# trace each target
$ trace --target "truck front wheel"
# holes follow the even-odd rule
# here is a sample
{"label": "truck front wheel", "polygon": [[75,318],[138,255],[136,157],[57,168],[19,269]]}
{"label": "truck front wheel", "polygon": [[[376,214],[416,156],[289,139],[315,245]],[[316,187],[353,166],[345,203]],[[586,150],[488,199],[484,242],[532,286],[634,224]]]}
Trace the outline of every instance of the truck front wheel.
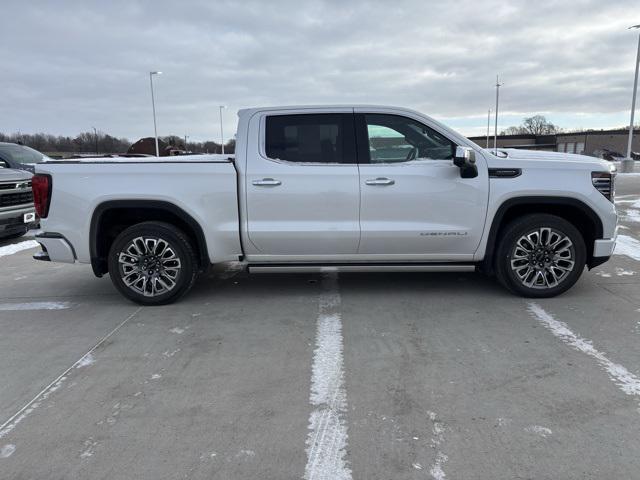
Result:
{"label": "truck front wheel", "polygon": [[495,270],[499,282],[512,292],[521,296],[539,298],[556,296],[564,292],[574,285],[584,269],[586,258],[586,249],[584,240],[580,232],[569,222],[563,218],[547,214],[530,214],[513,221],[502,231],[500,242],[497,249]]}
{"label": "truck front wheel", "polygon": [[161,305],[173,302],[190,290],[194,283],[197,275],[197,257],[188,237],[179,229],[169,223],[159,222],[144,222],[129,227],[118,235],[111,246],[108,258],[109,274],[114,285],[124,296],[137,303],[144,305]]}

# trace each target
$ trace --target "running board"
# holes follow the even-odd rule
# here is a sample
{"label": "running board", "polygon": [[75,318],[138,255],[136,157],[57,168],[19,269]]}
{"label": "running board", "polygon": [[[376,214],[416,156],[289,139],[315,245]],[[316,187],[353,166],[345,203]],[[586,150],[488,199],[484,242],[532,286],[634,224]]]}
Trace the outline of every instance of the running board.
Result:
{"label": "running board", "polygon": [[315,273],[338,272],[472,272],[476,270],[476,265],[472,264],[343,264],[337,265],[325,264],[321,265],[317,264],[250,264],[248,268],[250,273]]}

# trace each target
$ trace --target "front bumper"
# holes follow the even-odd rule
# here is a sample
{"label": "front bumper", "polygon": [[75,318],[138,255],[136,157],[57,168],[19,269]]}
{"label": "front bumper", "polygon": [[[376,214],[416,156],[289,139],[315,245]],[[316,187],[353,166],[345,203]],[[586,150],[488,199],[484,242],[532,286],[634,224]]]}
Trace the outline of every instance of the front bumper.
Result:
{"label": "front bumper", "polygon": [[616,241],[615,237],[612,239],[599,239],[595,240],[593,249],[593,253],[592,257],[588,262],[589,270],[604,263],[608,261],[613,254],[615,249]]}
{"label": "front bumper", "polygon": [[41,245],[44,251],[34,255],[34,259],[49,261],[67,263],[74,263],[76,259],[75,252],[72,245],[61,234],[46,232],[36,235],[36,239]]}
{"label": "front bumper", "polygon": [[[2,210],[0,208],[0,237],[27,230],[37,225],[38,220],[35,214],[35,209],[33,205],[27,205],[27,206]],[[32,218],[25,223],[25,216]]]}
{"label": "front bumper", "polygon": [[595,240],[594,244],[593,253],[593,257],[609,257],[613,254],[615,247],[616,242],[616,238],[611,239],[601,239]]}

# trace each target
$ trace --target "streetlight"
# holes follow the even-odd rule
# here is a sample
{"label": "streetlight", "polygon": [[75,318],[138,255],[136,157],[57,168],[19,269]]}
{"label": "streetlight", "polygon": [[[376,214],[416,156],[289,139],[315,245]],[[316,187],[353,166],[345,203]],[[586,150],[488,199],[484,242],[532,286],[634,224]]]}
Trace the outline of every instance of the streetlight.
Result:
{"label": "streetlight", "polygon": [[[635,106],[638,82],[638,74],[640,62],[640,34],[638,40],[638,45],[633,92],[630,119],[630,123],[628,139],[627,154],[625,159],[622,160],[621,171],[626,172],[632,172],[634,167],[634,162],[631,156],[632,150]],[[629,29],[640,29],[640,24],[629,27]]]}
{"label": "streetlight", "polygon": [[95,149],[96,155],[98,155],[98,136],[96,127],[92,127],[92,128],[94,131]]}
{"label": "streetlight", "polygon": [[496,100],[495,119],[494,142],[494,155],[498,156],[497,155],[497,139],[498,121],[498,117],[499,95],[499,88],[503,85],[499,83],[499,78],[497,74],[496,79]]}
{"label": "streetlight", "polygon": [[223,123],[223,109],[227,108],[225,107],[227,106],[222,105],[219,106],[220,117],[220,121],[221,139],[221,150],[223,156],[224,154],[224,144]]}
{"label": "streetlight", "polygon": [[154,131],[155,139],[155,145],[156,157],[159,157],[159,148],[158,143],[157,126],[156,119],[155,102],[154,98],[153,79],[153,75],[160,75],[163,73],[160,71],[153,71],[149,72],[151,92],[152,105],[153,113]]}
{"label": "streetlight", "polygon": [[186,135],[184,135],[184,147],[185,151],[189,150],[187,148],[187,142],[188,136]]}
{"label": "streetlight", "polygon": [[488,150],[489,146],[490,126],[491,109],[488,109],[487,123],[486,142],[486,147]]}

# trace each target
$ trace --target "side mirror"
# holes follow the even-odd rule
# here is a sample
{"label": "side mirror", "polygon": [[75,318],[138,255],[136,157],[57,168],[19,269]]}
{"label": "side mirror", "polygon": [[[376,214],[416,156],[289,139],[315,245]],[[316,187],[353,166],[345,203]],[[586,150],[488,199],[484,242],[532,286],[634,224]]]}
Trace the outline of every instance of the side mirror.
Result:
{"label": "side mirror", "polygon": [[456,146],[455,156],[453,162],[460,169],[461,177],[464,178],[474,178],[478,176],[478,170],[476,165],[475,154],[474,150],[468,147]]}

